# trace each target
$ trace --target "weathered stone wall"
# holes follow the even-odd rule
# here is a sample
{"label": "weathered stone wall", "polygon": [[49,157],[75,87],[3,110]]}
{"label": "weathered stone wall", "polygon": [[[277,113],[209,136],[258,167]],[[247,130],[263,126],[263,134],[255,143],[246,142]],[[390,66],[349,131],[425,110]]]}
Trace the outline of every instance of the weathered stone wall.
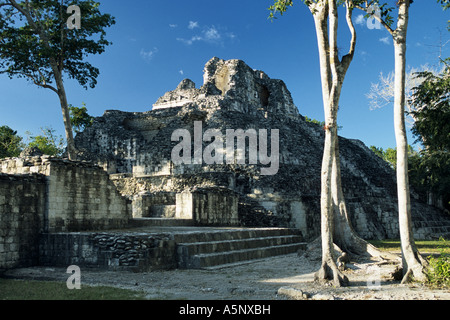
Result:
{"label": "weathered stone wall", "polygon": [[176,209],[176,193],[172,192],[160,192],[154,193],[144,192],[138,194],[133,197],[133,218],[153,217],[170,218],[175,217]]}
{"label": "weathered stone wall", "polygon": [[44,224],[46,232],[80,231],[89,230],[105,230],[127,226],[131,215],[131,203],[119,193],[106,172],[96,165],[83,162],[76,162],[44,156],[38,157],[5,159],[0,161],[0,170],[5,173],[14,174],[38,173],[46,176],[46,195]]}
{"label": "weathered stone wall", "polygon": [[176,213],[175,217],[181,219],[192,219],[200,225],[206,225],[231,226],[239,224],[238,211],[238,195],[229,189],[221,188],[206,188],[204,189],[196,188],[193,190],[187,190],[176,195]]}
{"label": "weathered stone wall", "polygon": [[110,233],[106,232],[98,233],[93,233],[82,232],[78,233],[68,233],[42,234],[40,238],[40,265],[47,266],[55,266],[66,267],[70,265],[77,265],[87,267],[93,267],[111,270],[131,270],[137,272],[142,272],[160,269],[171,269],[176,268],[177,264],[176,255],[176,245],[173,239],[166,235],[147,235],[128,233]]}
{"label": "weathered stone wall", "polygon": [[0,174],[0,271],[7,269],[19,267],[27,267],[37,264],[39,257],[38,239],[39,233],[43,231],[44,227],[44,215],[46,186],[44,177],[40,175],[12,175]]}

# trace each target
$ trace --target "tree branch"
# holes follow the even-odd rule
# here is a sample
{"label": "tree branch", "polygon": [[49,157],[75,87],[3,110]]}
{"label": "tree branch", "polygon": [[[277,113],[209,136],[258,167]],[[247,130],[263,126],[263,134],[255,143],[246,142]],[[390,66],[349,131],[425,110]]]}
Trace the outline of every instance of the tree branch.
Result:
{"label": "tree branch", "polygon": [[62,72],[64,67],[64,42],[65,36],[64,32],[65,30],[64,26],[63,11],[63,0],[61,0],[60,8],[60,12],[61,26],[60,25],[61,30],[61,34],[60,38],[61,42],[61,49],[59,61],[59,68],[60,72]]}
{"label": "tree branch", "polygon": [[329,55],[329,46],[328,17],[328,2],[321,2],[319,3],[310,3],[308,6],[313,16],[316,30],[317,40],[319,53],[320,71],[322,86],[322,93],[324,106],[324,110],[327,110],[328,102],[330,94],[332,78]]}
{"label": "tree branch", "polygon": [[356,46],[356,43],[357,37],[354,25],[352,19],[353,7],[354,5],[353,0],[346,0],[346,20],[351,34],[350,47],[348,54],[343,57],[342,60],[343,67],[347,70],[353,58]]}
{"label": "tree branch", "polygon": [[[12,74],[21,75],[26,77],[30,79],[36,85],[43,88],[49,89],[53,91],[57,94],[58,94],[58,90],[54,87],[50,85],[49,85],[44,81],[43,83],[37,80],[32,74],[23,72],[14,71],[10,71],[4,70],[5,71],[0,71],[0,74]],[[37,71],[42,77],[42,72],[41,74],[39,70]]]}
{"label": "tree branch", "polygon": [[338,55],[337,39],[338,19],[337,7],[335,1],[329,1],[329,15],[330,37],[330,43],[329,47],[330,63],[333,80],[333,87],[339,80],[339,71],[340,63]]}
{"label": "tree branch", "polygon": [[[24,0],[27,8],[26,10],[14,0],[8,0],[14,8],[15,8],[26,17],[27,20],[30,25],[40,37],[45,47],[51,52],[51,48],[49,40],[47,36],[40,26],[39,26],[38,22],[34,21],[31,15],[30,11],[29,0]],[[58,63],[56,59],[52,54],[49,58],[51,67],[53,71],[55,79],[57,76],[61,77],[62,73],[62,69],[60,70],[58,66]]]}
{"label": "tree branch", "polygon": [[[395,35],[395,30],[392,29],[381,17],[377,15],[372,13],[373,17],[383,25],[388,32],[394,37]],[[369,5],[366,0],[366,7],[363,7],[359,5],[355,4],[354,7],[363,11],[369,14],[369,8],[372,4],[372,2],[371,1]]]}

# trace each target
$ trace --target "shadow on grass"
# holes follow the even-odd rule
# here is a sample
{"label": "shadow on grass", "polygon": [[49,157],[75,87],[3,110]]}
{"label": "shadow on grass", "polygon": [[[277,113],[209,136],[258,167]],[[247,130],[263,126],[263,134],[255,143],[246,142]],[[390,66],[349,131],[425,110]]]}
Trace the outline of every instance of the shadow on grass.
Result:
{"label": "shadow on grass", "polygon": [[102,286],[81,286],[81,290],[69,290],[64,282],[41,281],[8,279],[0,278],[0,300],[145,300],[145,294],[140,292],[124,289]]}

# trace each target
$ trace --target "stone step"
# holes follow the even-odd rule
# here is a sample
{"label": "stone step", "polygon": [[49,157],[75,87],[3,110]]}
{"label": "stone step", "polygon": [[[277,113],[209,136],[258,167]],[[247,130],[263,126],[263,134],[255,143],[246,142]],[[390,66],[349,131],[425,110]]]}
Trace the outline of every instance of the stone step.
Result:
{"label": "stone step", "polygon": [[184,219],[164,218],[133,218],[130,222],[130,227],[134,228],[145,227],[161,227],[182,226],[194,226],[195,224],[194,220],[188,219]]}
{"label": "stone step", "polygon": [[235,264],[238,262],[248,262],[256,260],[281,255],[285,255],[297,252],[300,249],[305,247],[306,243],[295,243],[293,244],[289,244],[276,246],[262,247],[258,248],[237,250],[225,252],[193,255],[189,257],[189,259],[178,264],[178,267],[182,269],[198,269],[231,265]]}
{"label": "stone step", "polygon": [[201,242],[222,241],[226,241],[244,239],[265,237],[295,235],[299,236],[301,234],[298,230],[283,228],[222,228],[224,229],[216,228],[215,230],[206,232],[202,230],[197,230],[190,232],[181,233],[174,236],[174,240],[178,243],[196,243]]}
{"label": "stone step", "polygon": [[195,232],[176,235],[178,268],[185,269],[193,269],[218,267],[240,263],[280,255],[284,255],[297,252],[301,248],[305,248],[306,244],[302,242],[302,238],[300,234],[297,230],[282,228],[257,228],[253,229],[240,229],[218,230],[206,232]]}
{"label": "stone step", "polygon": [[201,254],[216,253],[246,249],[284,245],[301,242],[301,237],[296,235],[289,235],[285,236],[265,237],[244,239],[220,241],[201,242],[193,243],[177,243],[177,250],[178,254],[189,255],[196,255]]}

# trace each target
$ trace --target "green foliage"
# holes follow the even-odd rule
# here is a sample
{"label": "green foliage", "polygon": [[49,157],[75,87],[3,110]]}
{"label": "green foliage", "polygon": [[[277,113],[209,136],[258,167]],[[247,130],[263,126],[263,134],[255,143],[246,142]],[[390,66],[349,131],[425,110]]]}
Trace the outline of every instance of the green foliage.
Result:
{"label": "green foliage", "polygon": [[442,6],[444,10],[446,10],[450,8],[450,1],[448,0],[437,0],[438,3]]}
{"label": "green foliage", "polygon": [[384,151],[383,148],[374,146],[370,146],[370,149],[378,156],[383,159],[384,155]]}
{"label": "green foliage", "polygon": [[[96,86],[99,70],[83,59],[90,54],[100,54],[104,52],[106,46],[110,44],[105,38],[105,28],[115,24],[114,18],[107,14],[102,14],[99,9],[99,3],[92,0],[31,0],[18,3],[23,10],[28,10],[27,2],[36,26],[31,25],[24,13],[13,7],[10,0],[0,0],[0,73],[6,73],[10,78],[15,77],[26,78],[40,87],[50,88],[55,76],[55,64],[60,72],[67,74],[69,78],[77,80],[84,88]],[[80,7],[81,13],[81,29],[68,30],[66,23],[70,15],[66,13],[68,5],[76,5]]]}
{"label": "green foliage", "polygon": [[[326,121],[321,121],[314,119],[309,118],[309,117],[306,116],[304,117],[306,122],[312,123],[318,125],[322,127],[324,127],[326,123],[324,122]],[[343,127],[344,126],[338,126],[337,130],[340,131]]]}
{"label": "green foliage", "polygon": [[389,148],[384,151],[384,160],[388,162],[394,170],[395,169],[397,164],[396,162],[397,160],[397,148],[391,149],[393,148]]}
{"label": "green foliage", "polygon": [[322,127],[325,126],[325,122],[324,121],[320,121],[315,119],[312,119],[306,116],[305,117],[305,121],[307,122],[316,124]]}
{"label": "green foliage", "polygon": [[445,151],[450,152],[450,68],[448,64],[443,73],[439,75],[435,75],[430,72],[418,72],[416,77],[423,78],[423,82],[417,87],[414,90],[412,105],[416,111],[411,112],[416,120],[412,129],[413,134],[418,138],[418,141],[423,141],[427,148],[436,151]]}
{"label": "green foliage", "polygon": [[19,156],[23,148],[22,137],[18,136],[16,131],[12,130],[9,126],[0,126],[0,158],[15,157]]}
{"label": "green foliage", "polygon": [[[408,155],[408,165],[409,183],[425,202],[428,194],[430,192],[437,196],[442,196],[444,205],[448,210],[450,207],[450,196],[449,192],[450,188],[450,153],[442,151],[421,150],[420,152],[415,151],[412,146],[409,146]],[[385,150],[371,145],[370,149],[378,156],[389,164],[394,170],[396,169],[397,153],[396,148],[389,148]]]}
{"label": "green foliage", "polygon": [[94,118],[88,114],[87,109],[85,104],[84,102],[82,107],[75,107],[71,105],[69,105],[70,118],[73,128],[76,133],[80,133],[81,132],[86,128],[92,125]]}
{"label": "green foliage", "polygon": [[413,182],[418,185],[422,186],[422,192],[431,192],[436,195],[443,197],[444,205],[450,210],[450,68],[448,64],[442,74],[435,75],[430,72],[423,72],[417,73],[417,77],[425,79],[418,87],[414,88],[414,92],[412,104],[416,111],[411,112],[415,119],[412,131],[416,138],[424,144],[425,149],[420,152],[420,158],[414,159],[415,165],[412,176]]}
{"label": "green foliage", "polygon": [[[36,136],[32,136],[28,139],[31,139],[27,146],[30,147],[36,147],[42,152],[47,155],[56,156],[61,156],[64,151],[64,140],[60,135],[59,137],[55,136],[55,130],[51,128],[47,127],[45,128],[41,128],[41,135]],[[30,134],[28,131],[27,133],[29,136]]]}
{"label": "green foliage", "polygon": [[269,18],[273,20],[273,19],[277,19],[276,14],[278,11],[282,16],[288,9],[288,7],[292,7],[293,5],[293,0],[274,0],[274,4],[267,9],[271,12],[270,13]]}
{"label": "green foliage", "polygon": [[429,266],[427,272],[427,279],[429,284],[433,286],[442,287],[450,287],[450,242],[441,237],[440,240],[441,243],[440,248],[440,253],[439,257],[435,257],[431,256],[428,257]]}
{"label": "green foliage", "polygon": [[[450,8],[450,0],[437,0],[438,3],[442,6],[444,10],[446,10]],[[448,26],[447,28],[449,32],[450,30],[450,20],[448,20]]]}
{"label": "green foliage", "polygon": [[[385,150],[381,147],[379,148],[375,146],[370,146],[370,149],[378,156],[384,160],[394,169],[396,169],[397,153],[397,148],[388,148]],[[411,145],[409,145],[408,148],[408,156],[411,157],[415,155],[416,153]]]}

